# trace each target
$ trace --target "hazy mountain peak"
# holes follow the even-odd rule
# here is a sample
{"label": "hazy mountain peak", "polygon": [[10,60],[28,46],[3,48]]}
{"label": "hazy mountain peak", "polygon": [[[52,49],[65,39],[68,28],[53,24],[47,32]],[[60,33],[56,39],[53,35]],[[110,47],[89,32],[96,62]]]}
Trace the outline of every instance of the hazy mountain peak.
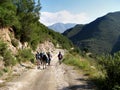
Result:
{"label": "hazy mountain peak", "polygon": [[65,23],[67,24],[61,23],[56,23],[47,27],[55,31],[62,33],[66,30],[75,26],[77,24],[73,23]]}

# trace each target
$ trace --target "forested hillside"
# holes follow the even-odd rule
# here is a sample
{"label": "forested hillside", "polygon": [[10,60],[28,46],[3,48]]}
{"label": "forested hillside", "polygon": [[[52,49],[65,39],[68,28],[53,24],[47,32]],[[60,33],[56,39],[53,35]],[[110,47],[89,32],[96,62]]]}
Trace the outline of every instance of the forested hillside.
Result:
{"label": "forested hillside", "polygon": [[45,26],[39,22],[40,16],[40,8],[41,10],[40,0],[28,0],[30,1],[26,0],[3,0],[1,1],[0,2],[0,27],[2,28],[9,27],[7,28],[12,28],[14,30],[16,38],[20,40],[22,42],[28,42],[31,47],[35,50],[36,47],[38,43],[42,42],[49,39],[49,40],[53,40],[51,41],[55,43],[54,44],[58,43],[62,45],[63,45],[64,48],[67,46],[62,44],[65,44],[65,42],[68,46],[69,49],[69,44],[71,44],[67,39],[58,33],[53,31],[49,29]]}
{"label": "forested hillside", "polygon": [[106,15],[102,17],[98,18],[94,21],[90,23],[83,26],[79,25],[78,25],[71,29],[66,31],[62,34],[64,35],[71,39],[74,44],[78,46],[81,50],[86,50],[84,51],[90,52],[95,54],[110,53],[114,53],[120,50],[119,44],[120,28],[120,12],[116,12],[112,13],[109,13]]}
{"label": "forested hillside", "polygon": [[79,24],[74,27],[67,30],[62,34],[68,37],[69,38],[70,38],[74,36],[81,31],[84,25]]}

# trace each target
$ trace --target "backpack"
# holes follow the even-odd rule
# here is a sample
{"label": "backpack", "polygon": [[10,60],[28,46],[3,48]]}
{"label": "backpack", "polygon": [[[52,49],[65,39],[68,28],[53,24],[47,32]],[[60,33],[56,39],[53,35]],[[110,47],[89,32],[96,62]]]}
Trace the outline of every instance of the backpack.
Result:
{"label": "backpack", "polygon": [[43,57],[43,61],[46,61],[47,63],[48,59],[48,58],[44,53]]}
{"label": "backpack", "polygon": [[43,57],[43,53],[41,53],[39,54],[42,59]]}
{"label": "backpack", "polygon": [[62,57],[62,54],[60,54],[58,55],[59,59],[62,59],[63,55]]}
{"label": "backpack", "polygon": [[39,53],[36,54],[36,59],[39,59]]}

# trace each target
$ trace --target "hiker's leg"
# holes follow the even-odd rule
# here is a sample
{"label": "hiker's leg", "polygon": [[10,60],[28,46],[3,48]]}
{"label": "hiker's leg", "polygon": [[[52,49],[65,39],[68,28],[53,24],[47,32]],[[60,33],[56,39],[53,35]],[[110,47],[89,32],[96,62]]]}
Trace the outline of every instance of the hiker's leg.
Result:
{"label": "hiker's leg", "polygon": [[42,66],[44,70],[44,62],[42,62]]}
{"label": "hiker's leg", "polygon": [[51,59],[49,60],[49,64],[50,66]]}
{"label": "hiker's leg", "polygon": [[50,59],[48,62],[48,65],[50,65]]}
{"label": "hiker's leg", "polygon": [[38,70],[40,67],[40,60],[38,60]]}

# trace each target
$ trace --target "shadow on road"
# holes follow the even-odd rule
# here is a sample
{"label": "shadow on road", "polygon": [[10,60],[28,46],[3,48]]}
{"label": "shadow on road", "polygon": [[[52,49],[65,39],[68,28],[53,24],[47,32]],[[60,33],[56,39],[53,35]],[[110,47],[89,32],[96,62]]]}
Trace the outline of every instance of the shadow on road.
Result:
{"label": "shadow on road", "polygon": [[[83,84],[79,85],[71,85],[67,87],[65,87],[61,90],[97,90],[94,88],[96,88],[94,84],[90,81],[83,78],[77,78],[79,79],[75,79],[81,82],[83,82]],[[85,82],[85,83],[84,84],[84,82]]]}
{"label": "shadow on road", "polygon": [[89,85],[71,85],[73,86],[63,88],[62,90],[96,90],[94,89],[93,88],[93,87]]}
{"label": "shadow on road", "polygon": [[18,64],[21,64],[19,65],[28,69],[34,69],[32,67],[21,63]]}

